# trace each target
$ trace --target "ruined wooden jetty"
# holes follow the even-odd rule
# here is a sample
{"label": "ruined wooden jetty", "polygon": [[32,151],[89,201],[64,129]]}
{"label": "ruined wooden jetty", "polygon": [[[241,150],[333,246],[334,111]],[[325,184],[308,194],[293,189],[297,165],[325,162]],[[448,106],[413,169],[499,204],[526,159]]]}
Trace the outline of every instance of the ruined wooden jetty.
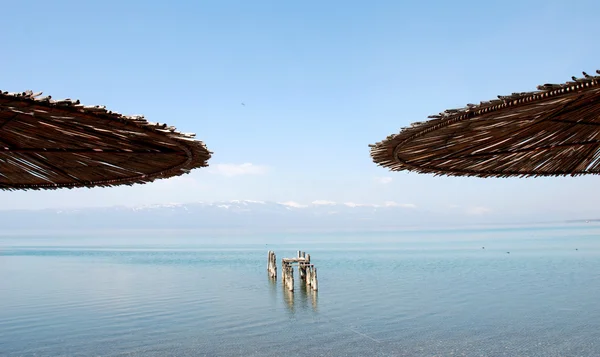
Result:
{"label": "ruined wooden jetty", "polygon": [[[317,291],[318,289],[317,268],[310,261],[310,255],[302,251],[298,251],[297,257],[293,258],[282,258],[282,281],[286,289],[290,291],[294,291],[294,272],[293,265],[298,264],[299,278],[305,283],[307,288]],[[269,251],[268,256],[268,266],[269,278],[277,278],[276,257],[274,251]]]}

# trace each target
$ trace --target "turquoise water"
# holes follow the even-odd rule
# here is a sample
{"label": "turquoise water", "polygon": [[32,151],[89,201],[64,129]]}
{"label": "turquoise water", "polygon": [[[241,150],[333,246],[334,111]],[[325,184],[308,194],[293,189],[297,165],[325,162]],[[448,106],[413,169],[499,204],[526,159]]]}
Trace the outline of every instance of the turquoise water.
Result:
{"label": "turquoise water", "polygon": [[[205,236],[191,232],[72,234],[40,236],[0,235],[0,356],[460,356],[600,356],[600,225],[575,226],[363,233]],[[304,290],[296,274],[296,290],[292,295],[283,289],[280,280],[273,284],[266,274],[267,250],[274,250],[278,258],[294,256],[299,249],[308,252],[319,270],[319,293]]]}

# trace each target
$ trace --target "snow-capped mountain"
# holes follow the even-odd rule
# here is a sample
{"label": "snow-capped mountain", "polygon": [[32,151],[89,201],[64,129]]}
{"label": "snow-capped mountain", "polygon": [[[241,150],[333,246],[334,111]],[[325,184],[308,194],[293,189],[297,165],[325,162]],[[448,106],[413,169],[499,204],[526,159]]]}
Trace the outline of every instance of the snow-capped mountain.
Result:
{"label": "snow-capped mountain", "polygon": [[161,204],[133,207],[115,207],[72,209],[18,210],[0,211],[0,230],[128,229],[251,230],[372,230],[414,227],[425,227],[487,223],[485,216],[467,216],[457,213],[432,213],[410,204],[400,204],[389,202],[379,205],[372,205],[349,203],[337,203],[325,201],[315,201],[309,204],[290,202],[279,203],[271,202],[234,200],[225,202],[173,204]]}

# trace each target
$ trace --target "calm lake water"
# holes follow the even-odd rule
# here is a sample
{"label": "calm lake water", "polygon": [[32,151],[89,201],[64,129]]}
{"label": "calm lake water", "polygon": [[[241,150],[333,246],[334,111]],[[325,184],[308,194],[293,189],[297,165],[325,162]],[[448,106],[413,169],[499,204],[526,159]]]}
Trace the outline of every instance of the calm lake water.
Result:
{"label": "calm lake water", "polygon": [[[406,356],[600,356],[600,226],[589,224],[577,226],[380,233],[361,233],[218,236],[208,237],[190,232],[137,233],[36,236],[0,236],[0,356]],[[291,294],[283,290],[280,278],[275,284],[266,277],[267,250],[274,250],[278,258],[295,256],[297,250],[307,251],[318,268],[319,293],[303,290],[296,273],[296,291]]]}

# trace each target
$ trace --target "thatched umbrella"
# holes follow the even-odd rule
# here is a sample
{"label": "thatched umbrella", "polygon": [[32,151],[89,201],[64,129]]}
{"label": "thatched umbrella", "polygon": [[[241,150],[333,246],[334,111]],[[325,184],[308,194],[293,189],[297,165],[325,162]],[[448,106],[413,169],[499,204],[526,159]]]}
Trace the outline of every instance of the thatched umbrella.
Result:
{"label": "thatched umbrella", "polygon": [[0,190],[50,189],[126,185],[151,182],[156,179],[172,177],[186,173],[195,168],[206,166],[211,154],[203,143],[194,139],[195,134],[180,133],[165,124],[150,123],[141,116],[127,116],[108,111],[104,107],[81,105],[78,100],[52,100],[50,96],[41,97],[41,93],[26,92],[22,93],[9,93],[0,91]]}
{"label": "thatched umbrella", "polygon": [[584,72],[582,78],[572,77],[572,81],[562,84],[545,84],[538,87],[538,91],[512,94],[478,104],[467,104],[465,108],[448,110],[438,115],[430,116],[431,120],[414,124],[376,144],[371,146],[371,155],[375,163],[394,171],[410,170],[416,172],[455,176],[499,177],[554,176],[600,174],[600,76],[590,76]]}

